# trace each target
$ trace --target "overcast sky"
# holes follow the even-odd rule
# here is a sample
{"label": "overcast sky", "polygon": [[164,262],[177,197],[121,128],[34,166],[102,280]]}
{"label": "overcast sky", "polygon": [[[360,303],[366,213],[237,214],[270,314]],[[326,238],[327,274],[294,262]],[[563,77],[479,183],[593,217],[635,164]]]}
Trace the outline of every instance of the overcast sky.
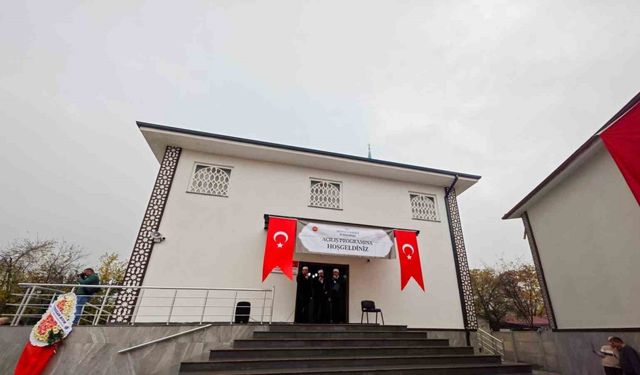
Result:
{"label": "overcast sky", "polygon": [[364,156],[369,142],[375,158],[483,175],[482,181],[459,197],[465,237],[471,265],[493,264],[498,257],[531,259],[520,220],[501,221],[502,216],[640,90],[640,28],[638,24],[640,1],[424,1],[158,1],[138,2],[129,0],[93,2],[39,1],[7,1],[0,13],[0,172],[0,246],[18,237],[52,237],[77,243],[93,255],[115,250],[128,258],[159,166],[134,123],[138,120]]}

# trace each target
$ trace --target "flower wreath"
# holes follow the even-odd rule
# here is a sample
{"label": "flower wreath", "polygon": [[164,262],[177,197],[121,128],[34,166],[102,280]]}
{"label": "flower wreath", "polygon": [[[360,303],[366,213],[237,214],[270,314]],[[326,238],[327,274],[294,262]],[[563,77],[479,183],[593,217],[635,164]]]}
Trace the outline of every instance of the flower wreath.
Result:
{"label": "flower wreath", "polygon": [[33,328],[30,335],[30,344],[41,347],[53,345],[64,339],[71,331],[75,313],[77,299],[75,293],[67,293],[58,297],[56,301],[50,305],[47,311]]}

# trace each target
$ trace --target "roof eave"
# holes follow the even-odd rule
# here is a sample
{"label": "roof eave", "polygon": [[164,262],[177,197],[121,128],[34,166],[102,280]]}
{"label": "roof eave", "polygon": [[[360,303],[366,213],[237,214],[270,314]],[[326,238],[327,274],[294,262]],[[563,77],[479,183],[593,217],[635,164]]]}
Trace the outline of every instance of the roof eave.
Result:
{"label": "roof eave", "polygon": [[578,158],[596,144],[599,139],[599,134],[601,133],[614,123],[633,107],[640,102],[640,91],[592,136],[572,154],[558,167],[518,203],[502,217],[503,220],[519,218],[526,209],[527,205],[535,196],[573,164]]}
{"label": "roof eave", "polygon": [[453,178],[457,177],[476,182],[481,179],[481,176],[458,172],[394,162],[332,152],[301,147],[249,139],[200,131],[138,121],[136,122],[141,131],[145,128],[155,130],[192,136],[209,138],[229,142],[251,145],[315,155],[325,156],[383,166],[448,176]]}

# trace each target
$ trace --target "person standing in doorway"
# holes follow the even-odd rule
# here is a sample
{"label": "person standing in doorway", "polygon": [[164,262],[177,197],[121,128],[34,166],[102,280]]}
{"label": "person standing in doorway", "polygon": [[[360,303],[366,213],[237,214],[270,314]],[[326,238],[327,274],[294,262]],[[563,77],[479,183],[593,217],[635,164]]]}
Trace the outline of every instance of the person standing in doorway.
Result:
{"label": "person standing in doorway", "polygon": [[310,276],[308,266],[303,266],[301,272],[296,278],[297,284],[295,320],[296,323],[308,323],[311,321],[312,287],[312,280]]}
{"label": "person standing in doorway", "polygon": [[78,283],[83,287],[79,287],[75,290],[77,298],[76,307],[76,315],[74,321],[74,325],[77,325],[79,323],[84,306],[91,298],[93,294],[97,293],[98,288],[92,287],[87,286],[90,285],[99,285],[100,281],[98,276],[92,268],[86,268],[83,272],[78,275]]}
{"label": "person standing in doorway", "polygon": [[[619,359],[619,352],[614,347],[610,345],[603,345],[598,352],[593,348],[592,350],[597,356],[601,358],[601,362],[604,369],[605,375],[623,375],[622,369],[620,368]],[[612,337],[609,337],[608,340],[612,340]]]}
{"label": "person standing in doorway", "polygon": [[328,304],[328,294],[327,283],[324,276],[324,271],[321,269],[317,271],[317,277],[313,283],[313,295],[314,315],[314,323],[326,323],[329,321]]}
{"label": "person standing in doorway", "polygon": [[333,269],[332,273],[332,277],[329,282],[330,304],[330,312],[331,316],[330,319],[331,323],[345,323],[344,310],[344,300],[345,290],[343,280],[340,276],[340,273],[338,269]]}
{"label": "person standing in doorway", "polygon": [[618,351],[620,355],[619,363],[622,370],[625,375],[640,375],[640,357],[635,349],[628,345],[620,338],[615,336],[609,338],[610,345]]}

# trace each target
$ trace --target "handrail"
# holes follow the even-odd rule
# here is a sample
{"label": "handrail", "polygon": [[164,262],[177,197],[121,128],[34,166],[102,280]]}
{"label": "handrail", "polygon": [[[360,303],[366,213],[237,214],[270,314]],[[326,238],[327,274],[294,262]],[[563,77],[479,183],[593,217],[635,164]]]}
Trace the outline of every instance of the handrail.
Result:
{"label": "handrail", "polygon": [[[23,318],[29,318],[28,323],[43,314],[58,295],[76,291],[80,287],[95,288],[96,292],[87,296],[82,304],[77,306],[81,324],[96,325],[106,324],[113,321],[115,312],[126,303],[125,313],[119,311],[117,317],[125,318],[127,324],[161,322],[165,324],[198,322],[202,324],[211,322],[224,321],[232,324],[236,317],[236,301],[249,301],[251,306],[248,320],[263,323],[273,321],[275,298],[275,285],[271,288],[227,288],[180,286],[141,286],[107,285],[54,284],[36,283],[19,283],[24,293],[12,293],[13,300],[6,304],[15,310],[2,315],[13,317],[11,326],[20,325]],[[132,305],[130,301],[120,302],[117,296],[131,290],[137,290],[138,294]]]}
{"label": "handrail", "polygon": [[488,332],[478,327],[477,334],[479,347],[478,348],[481,353],[486,349],[490,354],[498,355],[502,358],[504,358],[504,351],[505,353],[504,345],[504,341]]}
{"label": "handrail", "polygon": [[91,285],[69,284],[54,284],[32,283],[19,283],[18,285],[27,287],[34,286],[44,288],[42,285],[62,287],[84,287],[104,289],[153,289],[176,290],[204,290],[227,291],[244,291],[257,292],[272,291],[272,289],[244,288],[220,288],[198,287],[181,287],[159,286],[137,286],[115,285]]}
{"label": "handrail", "polygon": [[157,339],[151,340],[151,341],[136,345],[135,346],[120,350],[116,353],[120,354],[135,350],[153,344],[164,341],[193,332],[211,327],[214,324],[206,324],[208,325],[201,326],[181,332],[167,336]]}

